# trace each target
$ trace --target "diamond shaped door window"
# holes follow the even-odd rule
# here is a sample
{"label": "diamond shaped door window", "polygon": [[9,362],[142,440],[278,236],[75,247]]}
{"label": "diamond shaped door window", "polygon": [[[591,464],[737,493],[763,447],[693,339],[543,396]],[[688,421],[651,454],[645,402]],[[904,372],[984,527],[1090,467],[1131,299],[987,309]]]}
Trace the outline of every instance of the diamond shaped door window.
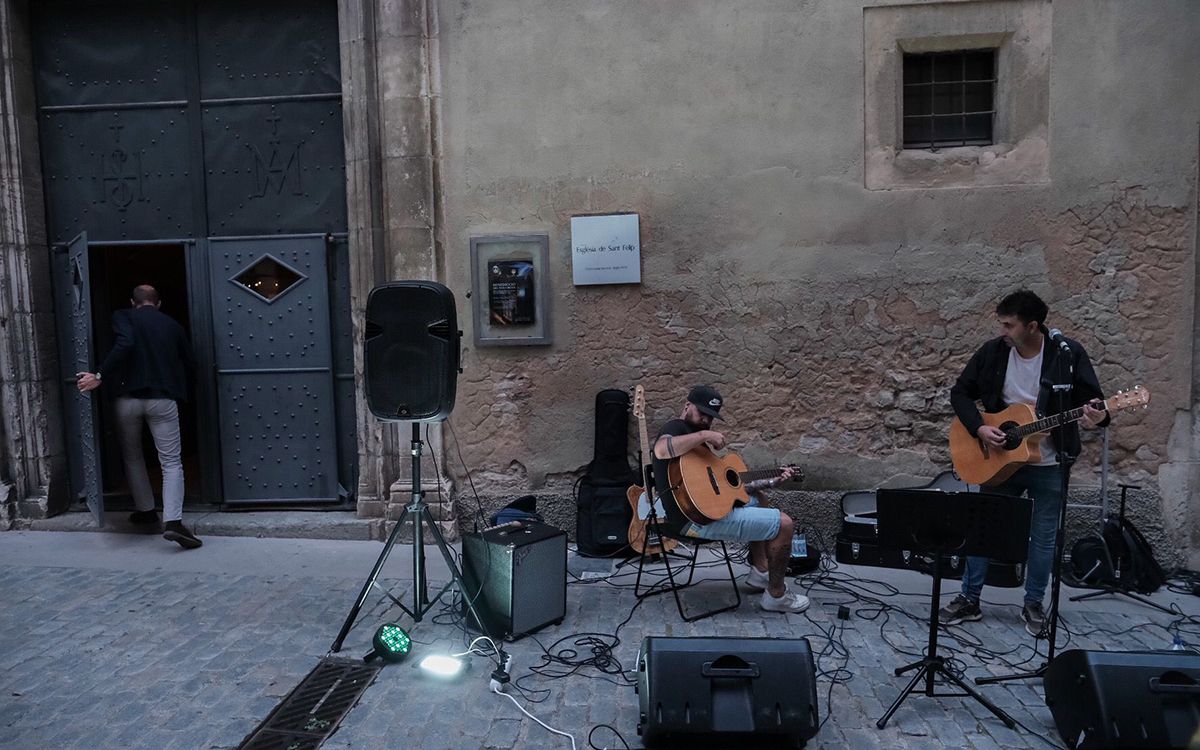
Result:
{"label": "diamond shaped door window", "polygon": [[264,254],[240,272],[230,280],[266,302],[271,303],[304,281],[306,276],[277,258],[269,254]]}

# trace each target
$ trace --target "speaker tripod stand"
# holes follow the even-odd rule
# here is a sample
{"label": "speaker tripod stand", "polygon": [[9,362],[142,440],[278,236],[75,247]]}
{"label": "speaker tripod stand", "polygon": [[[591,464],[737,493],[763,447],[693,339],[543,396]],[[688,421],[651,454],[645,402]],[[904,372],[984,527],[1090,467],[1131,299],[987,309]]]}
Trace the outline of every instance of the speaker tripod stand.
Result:
{"label": "speaker tripod stand", "polygon": [[[431,515],[421,487],[420,461],[423,443],[420,439],[420,423],[412,422],[411,463],[412,498],[397,520],[370,574],[331,647],[332,652],[340,651],[344,640],[353,626],[395,543],[407,517],[411,515],[413,523],[413,579],[412,608],[408,607],[388,591],[382,592],[418,623],[451,586],[457,585],[460,591],[465,591],[461,573],[447,544]],[[427,524],[450,572],[451,578],[431,599],[428,595],[422,526]],[[471,598],[464,596],[464,602],[477,623],[481,621]]]}

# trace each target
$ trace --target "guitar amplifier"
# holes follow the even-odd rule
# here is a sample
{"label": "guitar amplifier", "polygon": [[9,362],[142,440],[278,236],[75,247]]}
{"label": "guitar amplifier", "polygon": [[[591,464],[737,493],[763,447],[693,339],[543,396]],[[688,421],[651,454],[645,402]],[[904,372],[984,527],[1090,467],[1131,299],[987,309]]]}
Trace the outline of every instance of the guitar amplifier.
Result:
{"label": "guitar amplifier", "polygon": [[462,543],[464,597],[471,601],[483,624],[472,618],[464,600],[462,608],[468,627],[494,638],[516,639],[550,624],[562,622],[566,609],[566,573],[567,535],[562,531],[541,523],[512,522],[477,533],[464,535]]}

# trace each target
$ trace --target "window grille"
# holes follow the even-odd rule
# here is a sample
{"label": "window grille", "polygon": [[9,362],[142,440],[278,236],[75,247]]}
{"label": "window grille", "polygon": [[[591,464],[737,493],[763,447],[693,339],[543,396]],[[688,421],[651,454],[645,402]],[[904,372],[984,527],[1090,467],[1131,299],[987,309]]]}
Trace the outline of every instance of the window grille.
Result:
{"label": "window grille", "polygon": [[905,54],[903,58],[902,102],[903,146],[910,149],[933,149],[955,146],[987,145],[993,143],[995,110],[996,50],[989,49],[934,53]]}

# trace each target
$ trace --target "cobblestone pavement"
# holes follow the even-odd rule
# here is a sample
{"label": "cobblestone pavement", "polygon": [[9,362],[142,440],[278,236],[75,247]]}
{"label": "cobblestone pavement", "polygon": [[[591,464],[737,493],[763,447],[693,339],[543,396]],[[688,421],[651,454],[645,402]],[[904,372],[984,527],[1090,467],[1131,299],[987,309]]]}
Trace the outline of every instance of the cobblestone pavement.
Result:
{"label": "cobblestone pavement", "polygon": [[[8,532],[0,537],[0,747],[39,750],[46,748],[235,748],[326,653],[382,546],[378,543],[208,537],[202,549],[186,553],[158,538],[96,533]],[[891,674],[925,645],[929,579],[915,574],[841,566],[835,577],[887,604],[889,610],[819,584],[811,589],[812,607],[801,616],[762,612],[754,595],[746,595],[740,609],[689,625],[681,621],[670,596],[651,597],[634,609],[631,566],[607,578],[605,561],[582,561],[572,555],[570,581],[565,622],[505,646],[514,656],[514,675],[543,700],[520,703],[544,722],[574,736],[575,748],[588,748],[588,730],[605,723],[620,732],[629,747],[637,747],[637,696],[619,673],[632,668],[643,636],[808,637],[818,657],[821,728],[809,748],[1047,747],[1058,740],[1037,679],[982,687],[983,692],[1027,728],[1012,732],[975,701],[954,697],[911,697],[882,732],[873,725],[908,679]],[[489,660],[477,656],[458,683],[425,680],[410,662],[386,666],[324,748],[569,748],[572,744],[523,716],[509,699],[488,692]],[[984,621],[950,629],[942,643],[969,677],[1040,665],[1019,620],[1020,590],[987,590]],[[1120,650],[1170,647],[1169,617],[1143,606],[1105,597],[1064,606],[1064,647]],[[529,672],[547,650],[575,649],[580,660],[593,658],[591,637],[608,643],[620,624],[619,636],[604,672],[594,666],[555,668],[568,676],[552,679]],[[415,655],[463,649],[465,638],[446,610],[412,627]],[[412,624],[382,596],[372,594],[341,655],[362,656],[377,625],[390,619]],[[405,545],[397,547],[380,580],[402,601],[411,602]],[[593,747],[623,747],[614,733],[601,727],[592,736]],[[1161,593],[1154,600],[1177,603],[1191,615],[1199,611],[1194,598]],[[703,598],[726,593],[710,580],[691,592]],[[848,603],[853,613],[847,622],[836,619],[837,603]],[[445,568],[430,560],[431,578],[446,580]],[[890,597],[881,578],[903,592]]]}

